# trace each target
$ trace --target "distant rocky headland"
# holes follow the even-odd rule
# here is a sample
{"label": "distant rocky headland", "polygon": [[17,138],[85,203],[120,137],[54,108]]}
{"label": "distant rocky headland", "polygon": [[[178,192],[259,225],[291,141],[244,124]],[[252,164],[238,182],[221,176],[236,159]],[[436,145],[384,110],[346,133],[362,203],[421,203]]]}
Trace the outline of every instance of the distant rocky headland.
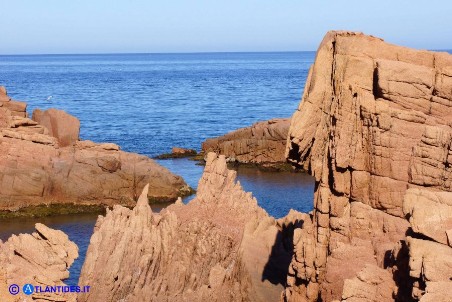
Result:
{"label": "distant rocky headland", "polygon": [[210,152],[225,155],[228,163],[252,166],[267,170],[282,171],[293,171],[292,166],[287,163],[285,156],[285,151],[290,122],[289,118],[281,118],[256,123],[249,127],[239,129],[217,138],[211,138],[202,143],[202,150],[205,155]]}
{"label": "distant rocky headland", "polygon": [[46,207],[50,205],[66,205],[63,211],[84,211],[83,206],[111,206],[115,204],[133,206],[145,185],[150,184],[148,197],[151,202],[162,202],[175,201],[178,197],[187,195],[192,192],[182,178],[175,175],[146,156],[121,151],[119,146],[111,143],[97,143],[79,140],[80,123],[78,119],[60,110],[50,109],[45,111],[35,110],[30,120],[26,111],[27,103],[9,99],[5,87],[0,87],[0,210],[4,214],[46,215]]}
{"label": "distant rocky headland", "polygon": [[[133,209],[117,205],[98,218],[81,274],[79,285],[91,285],[90,293],[33,295],[36,301],[322,301],[364,302],[395,301],[451,301],[452,269],[452,54],[415,50],[389,44],[378,38],[354,32],[328,32],[318,50],[315,62],[311,68],[300,106],[291,119],[285,140],[285,158],[295,167],[306,170],[315,177],[314,210],[309,213],[291,212],[285,217],[277,220],[267,214],[236,180],[236,172],[227,168],[227,155],[206,154],[206,165],[195,199],[186,204],[179,201],[158,213],[153,213],[148,201],[152,186],[144,180],[141,195]],[[14,236],[0,246],[0,288],[5,290],[10,283],[23,283],[25,274],[39,284],[56,285],[63,283],[78,251],[63,233],[37,224],[35,234]],[[28,120],[15,104],[2,133],[0,166],[26,172],[38,162],[23,156],[8,164],[1,164],[29,145],[43,148],[30,153],[37,157],[52,151],[55,159],[37,170],[56,169],[67,172],[58,162],[80,152],[94,152],[97,157],[120,153],[90,142],[90,147],[82,148],[79,141],[69,147],[59,147],[58,138],[44,133],[18,131],[14,128],[40,127]],[[234,156],[250,162],[257,158],[263,162],[275,159],[268,151],[248,151],[249,141],[223,144],[217,138],[212,145],[214,150],[233,148]],[[281,137],[283,132],[255,125],[251,129],[239,130],[246,137]],[[17,180],[18,190],[41,179],[38,171]],[[126,184],[131,201],[136,193],[132,181]],[[102,171],[97,159],[82,163]],[[0,202],[21,201],[12,197],[23,191],[16,191]],[[3,173],[1,194],[8,186]],[[12,121],[20,119],[21,126],[11,127]],[[154,162],[142,159],[141,167]],[[36,250],[47,257],[33,257]],[[13,302],[25,298],[21,292]],[[123,159],[120,167],[130,165]],[[12,112],[18,112],[19,117],[12,118]],[[82,169],[77,177],[86,177]],[[267,141],[267,148],[277,149]]]}

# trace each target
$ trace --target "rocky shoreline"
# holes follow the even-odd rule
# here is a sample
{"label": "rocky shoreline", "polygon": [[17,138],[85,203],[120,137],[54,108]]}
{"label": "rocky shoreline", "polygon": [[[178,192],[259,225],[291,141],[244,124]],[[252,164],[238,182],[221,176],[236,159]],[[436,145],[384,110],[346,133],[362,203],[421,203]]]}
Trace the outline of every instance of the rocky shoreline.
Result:
{"label": "rocky shoreline", "polygon": [[[314,301],[372,302],[383,301],[449,301],[452,282],[452,126],[452,54],[415,50],[386,43],[380,39],[358,32],[328,32],[319,48],[315,62],[310,71],[300,106],[291,119],[284,141],[284,158],[296,167],[308,171],[316,180],[313,211],[306,213],[292,211],[285,217],[277,220],[267,214],[236,180],[236,172],[227,168],[227,157],[241,157],[243,162],[281,160],[266,152],[253,153],[257,146],[278,150],[283,139],[279,130],[264,131],[276,123],[258,124],[212,141],[211,148],[231,155],[206,154],[206,165],[195,199],[187,204],[178,201],[158,214],[153,212],[148,202],[152,184],[145,185],[133,209],[117,205],[98,218],[83,267],[79,285],[91,285],[92,291],[79,295],[32,296],[36,300],[55,301],[283,301],[289,302]],[[23,276],[31,276],[41,284],[62,284],[69,266],[77,255],[76,248],[62,233],[38,224],[34,235],[13,236],[5,243],[0,243],[0,288],[23,281]],[[45,256],[31,262],[31,256],[37,249]],[[3,136],[2,144],[13,138]],[[16,143],[25,139],[14,138]],[[25,297],[19,294],[16,301]]]}
{"label": "rocky shoreline", "polygon": [[111,143],[100,144],[89,141],[79,141],[80,123],[78,119],[60,110],[52,109],[46,111],[34,110],[32,119],[28,118],[25,102],[14,101],[9,98],[3,86],[0,91],[0,210],[3,215],[26,208],[33,214],[33,207],[66,204],[67,208],[89,206],[110,206],[117,204],[133,207],[143,187],[148,183],[150,187],[148,198],[152,202],[163,202],[174,201],[179,197],[193,194],[192,190],[181,177],[175,175],[146,156],[121,151],[119,146]]}

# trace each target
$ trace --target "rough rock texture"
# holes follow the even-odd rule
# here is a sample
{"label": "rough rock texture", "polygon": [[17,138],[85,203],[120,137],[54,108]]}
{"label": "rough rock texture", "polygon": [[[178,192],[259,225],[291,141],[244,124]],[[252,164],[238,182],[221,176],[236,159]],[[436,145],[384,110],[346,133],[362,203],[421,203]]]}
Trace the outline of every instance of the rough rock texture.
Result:
{"label": "rough rock texture", "polygon": [[28,118],[15,115],[8,108],[0,107],[0,210],[14,210],[33,205],[58,203],[101,204],[106,205],[121,204],[133,206],[145,184],[150,183],[149,199],[153,201],[175,201],[178,196],[185,195],[191,192],[181,177],[177,176],[147,157],[136,154],[120,151],[119,146],[110,143],[98,144],[88,141],[73,141],[70,146],[62,147],[60,143],[73,136],[67,136],[63,133],[72,133],[73,127],[77,122],[59,111],[50,110],[42,113],[50,116],[52,130],[56,137],[51,136],[47,128]]}
{"label": "rough rock texture", "polygon": [[217,138],[207,139],[202,145],[202,149],[205,153],[212,152],[226,156],[228,161],[246,164],[256,164],[260,166],[272,168],[277,167],[286,162],[285,155],[285,150],[287,135],[290,123],[290,119],[273,119],[268,121],[259,122],[249,127],[239,129]]}
{"label": "rough rock texture", "polygon": [[[26,110],[27,104],[24,102],[16,101],[11,99],[7,94],[6,88],[2,86],[0,86],[0,110],[5,109],[9,110],[10,114],[13,116],[23,117],[27,117],[27,113]],[[0,115],[1,117],[1,112]]]}
{"label": "rough rock texture", "polygon": [[294,242],[295,253],[290,268],[284,300],[289,301],[343,300],[348,301],[409,301],[412,297],[427,301],[449,301],[452,282],[452,268],[450,264],[451,206],[452,174],[452,56],[448,54],[414,50],[388,44],[380,39],[352,32],[329,32],[318,49],[315,63],[310,71],[301,104],[291,120],[286,155],[293,164],[305,168],[316,178],[316,187],[312,222],[305,222]]}
{"label": "rough rock texture", "polygon": [[32,119],[49,130],[49,134],[57,139],[60,146],[63,147],[75,144],[79,139],[80,127],[80,123],[79,119],[61,110],[51,108],[45,111],[42,111],[38,109],[34,110],[32,117]]}
{"label": "rough rock texture", "polygon": [[82,301],[278,301],[282,292],[292,251],[291,246],[294,226],[298,226],[307,215],[292,211],[286,218],[276,221],[257,205],[256,201],[250,194],[243,191],[239,183],[235,182],[236,172],[227,169],[225,157],[210,153],[207,157],[206,169],[198,185],[197,197],[186,205],[179,201],[159,214],[153,213],[146,200],[146,186],[136,206],[133,210],[118,206],[97,221],[81,274],[80,284],[89,284],[93,287],[88,295],[82,297]]}
{"label": "rough rock texture", "polygon": [[[19,294],[14,296],[8,293],[8,287],[13,284],[17,284],[21,287],[27,283],[44,288],[48,285],[53,286],[64,285],[63,280],[69,277],[69,268],[78,256],[78,248],[63,232],[51,229],[42,224],[37,223],[35,227],[36,231],[32,234],[13,235],[4,243],[0,242],[0,290],[2,301],[28,301],[28,296],[24,295],[21,288]],[[35,301],[75,301],[76,297],[74,294],[52,293],[35,293],[30,297]]]}

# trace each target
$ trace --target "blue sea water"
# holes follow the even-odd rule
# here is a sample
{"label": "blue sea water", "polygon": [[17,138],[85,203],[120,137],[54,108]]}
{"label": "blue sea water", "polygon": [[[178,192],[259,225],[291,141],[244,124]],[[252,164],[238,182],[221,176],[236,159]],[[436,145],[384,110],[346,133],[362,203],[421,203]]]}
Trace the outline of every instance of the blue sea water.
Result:
{"label": "blue sea water", "polygon": [[[169,152],[174,145],[200,150],[201,142],[207,138],[221,135],[261,120],[291,116],[299,104],[309,68],[314,60],[315,52],[282,52],[278,53],[209,53],[187,54],[133,54],[0,56],[0,85],[6,86],[9,95],[14,99],[27,101],[29,114],[35,109],[60,108],[76,116],[81,120],[81,138],[101,142],[115,142],[124,150],[151,156]],[[252,191],[261,206],[274,217],[282,217],[292,208],[306,212],[312,210],[314,183],[311,177],[305,174],[263,172],[246,168],[238,168],[238,179],[246,191]],[[71,268],[71,274],[68,284],[76,284],[97,215],[84,215],[15,221],[4,221],[0,223],[0,239],[6,239],[13,233],[32,232],[34,222],[42,222],[54,228],[63,230],[80,247],[80,256]],[[195,189],[203,168],[186,159],[160,161],[158,162],[184,178]]]}
{"label": "blue sea water", "polygon": [[152,156],[170,151],[173,145],[199,149],[201,141],[251,124],[257,121],[278,117],[287,117],[292,115],[299,102],[309,68],[314,59],[314,52],[286,52],[282,53],[212,53],[190,54],[147,54],[0,56],[0,85],[6,86],[10,95],[15,99],[28,101],[30,113],[35,108],[47,109],[53,107],[61,108],[81,119],[81,138],[96,141],[105,141],[117,143],[125,150]]}

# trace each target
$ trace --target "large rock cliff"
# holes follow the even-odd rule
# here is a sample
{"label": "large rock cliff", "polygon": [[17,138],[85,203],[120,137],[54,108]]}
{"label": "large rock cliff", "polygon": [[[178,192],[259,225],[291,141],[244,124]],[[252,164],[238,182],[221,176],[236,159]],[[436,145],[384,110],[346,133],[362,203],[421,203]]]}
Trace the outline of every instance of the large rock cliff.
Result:
{"label": "large rock cliff", "polygon": [[377,38],[350,32],[329,32],[318,49],[315,63],[310,71],[301,104],[291,120],[286,156],[293,164],[307,169],[316,179],[316,185],[312,221],[305,221],[303,228],[296,230],[298,241],[294,241],[295,251],[289,271],[285,300],[290,301],[383,301],[419,299],[423,301],[449,301],[452,282],[451,234],[452,226],[452,137],[452,56],[448,54],[414,50],[388,44]]}
{"label": "large rock cliff", "polygon": [[[190,191],[181,177],[177,176],[147,157],[136,154],[120,151],[119,146],[110,143],[98,144],[88,141],[78,141],[79,124],[78,119],[60,110],[35,111],[33,120],[26,117],[26,103],[9,100],[3,87],[0,91],[0,101],[8,99],[0,104],[0,210],[15,210],[33,205],[70,203],[111,205],[115,204],[134,205],[136,200],[145,184],[150,184],[149,199],[155,201],[173,201]],[[17,106],[10,105],[11,102],[25,105]]]}
{"label": "large rock cliff", "polygon": [[292,252],[291,243],[294,225],[301,222],[305,214],[291,212],[288,218],[277,221],[269,216],[257,203],[250,193],[246,193],[235,180],[236,172],[227,169],[225,157],[210,153],[207,158],[206,169],[198,185],[197,197],[186,205],[179,202],[169,207],[159,214],[153,213],[146,200],[146,187],[133,211],[118,205],[97,221],[81,274],[80,284],[89,284],[93,287],[89,294],[82,297],[82,301],[278,301],[282,292]]}

